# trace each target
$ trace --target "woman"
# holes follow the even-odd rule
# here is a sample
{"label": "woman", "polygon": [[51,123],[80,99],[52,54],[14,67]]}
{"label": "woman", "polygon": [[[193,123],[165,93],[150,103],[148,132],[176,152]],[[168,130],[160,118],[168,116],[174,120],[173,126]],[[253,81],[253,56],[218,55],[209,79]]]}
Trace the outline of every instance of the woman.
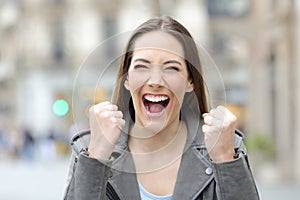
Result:
{"label": "woman", "polygon": [[92,107],[89,112],[90,132],[78,134],[72,139],[73,154],[68,184],[64,199],[202,199],[220,199],[224,200],[245,199],[259,199],[255,183],[249,167],[245,150],[242,140],[242,134],[235,130],[236,124],[236,117],[224,107],[220,106],[208,111],[203,78],[201,74],[201,65],[196,45],[188,31],[180,23],[169,17],[163,17],[150,19],[136,29],[130,38],[121,61],[114,97],[114,103],[102,102]]}

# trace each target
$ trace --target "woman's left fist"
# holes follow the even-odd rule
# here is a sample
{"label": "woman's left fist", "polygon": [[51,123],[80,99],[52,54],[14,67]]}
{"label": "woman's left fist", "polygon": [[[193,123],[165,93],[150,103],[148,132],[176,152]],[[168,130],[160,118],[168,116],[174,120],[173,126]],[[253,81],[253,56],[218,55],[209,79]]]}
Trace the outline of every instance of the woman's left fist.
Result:
{"label": "woman's left fist", "polygon": [[205,144],[211,159],[215,162],[222,162],[232,160],[234,156],[234,134],[237,124],[237,119],[235,115],[231,113],[228,109],[223,106],[219,106],[216,108],[209,111],[211,112],[202,114],[204,121],[204,125],[202,126],[202,130],[204,134]]}

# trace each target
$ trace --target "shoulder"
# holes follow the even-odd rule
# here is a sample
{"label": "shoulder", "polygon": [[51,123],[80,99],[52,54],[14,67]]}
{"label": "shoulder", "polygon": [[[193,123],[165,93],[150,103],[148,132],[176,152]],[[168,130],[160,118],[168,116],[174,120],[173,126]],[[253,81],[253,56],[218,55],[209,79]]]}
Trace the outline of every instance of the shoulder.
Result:
{"label": "shoulder", "polygon": [[[83,151],[87,150],[91,139],[91,134],[90,130],[84,130],[77,133],[72,137],[70,141],[70,145],[72,146],[73,151],[74,151],[78,154],[82,151]],[[113,153],[122,152],[123,152],[124,149],[127,148],[127,142],[128,136],[126,133],[122,132],[122,133],[117,144],[116,145]]]}
{"label": "shoulder", "polygon": [[236,129],[235,131],[234,138],[234,147],[237,148],[241,147],[243,145],[244,135],[241,131]]}
{"label": "shoulder", "polygon": [[87,149],[90,141],[90,131],[88,130],[83,130],[85,131],[81,131],[76,134],[71,138],[70,143],[73,149],[77,154],[81,152],[83,149]]}
{"label": "shoulder", "polygon": [[239,130],[235,130],[234,141],[234,147],[236,152],[241,152],[245,155],[247,154],[247,150],[245,145],[244,142],[244,134]]}

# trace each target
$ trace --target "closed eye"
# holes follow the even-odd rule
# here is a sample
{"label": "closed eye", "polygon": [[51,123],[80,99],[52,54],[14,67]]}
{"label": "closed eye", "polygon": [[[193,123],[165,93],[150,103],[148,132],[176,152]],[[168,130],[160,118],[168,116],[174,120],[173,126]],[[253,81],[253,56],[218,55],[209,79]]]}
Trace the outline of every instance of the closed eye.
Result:
{"label": "closed eye", "polygon": [[135,70],[140,69],[148,69],[148,66],[139,64],[137,65],[135,65],[134,68]]}
{"label": "closed eye", "polygon": [[168,67],[164,68],[167,70],[178,71],[176,72],[180,71],[179,67],[173,66]]}

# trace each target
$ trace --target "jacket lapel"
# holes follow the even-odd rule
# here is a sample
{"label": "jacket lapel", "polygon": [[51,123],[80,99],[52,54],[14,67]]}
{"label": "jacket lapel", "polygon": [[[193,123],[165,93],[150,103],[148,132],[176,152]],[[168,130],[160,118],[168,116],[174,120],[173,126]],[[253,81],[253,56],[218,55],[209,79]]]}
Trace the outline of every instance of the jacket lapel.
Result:
{"label": "jacket lapel", "polygon": [[203,134],[202,129],[202,122],[193,120],[191,118],[186,120],[188,131],[188,138],[186,144],[185,151],[183,154],[180,166],[177,177],[177,179],[172,199],[195,199],[205,188],[213,179],[210,161],[205,147]]}
{"label": "jacket lapel", "polygon": [[135,168],[134,164],[133,159],[130,153],[124,153],[113,163],[112,168],[112,176],[109,180],[109,181],[121,199],[140,199],[140,197],[137,180],[135,172]]}
{"label": "jacket lapel", "polygon": [[172,199],[195,199],[204,189],[211,181],[213,178],[212,174],[206,172],[211,168],[206,160],[205,162],[205,158],[200,158],[196,153],[194,148],[192,147],[187,149],[183,156],[177,177],[177,179]]}
{"label": "jacket lapel", "polygon": [[120,198],[121,199],[127,199],[125,200],[136,199],[136,200],[140,199],[139,189],[135,172],[135,167],[134,163],[133,158],[129,150],[127,142],[128,142],[128,135],[124,132],[123,132],[113,154],[117,156],[113,163],[111,167],[112,173],[112,175],[109,181],[113,187]]}

